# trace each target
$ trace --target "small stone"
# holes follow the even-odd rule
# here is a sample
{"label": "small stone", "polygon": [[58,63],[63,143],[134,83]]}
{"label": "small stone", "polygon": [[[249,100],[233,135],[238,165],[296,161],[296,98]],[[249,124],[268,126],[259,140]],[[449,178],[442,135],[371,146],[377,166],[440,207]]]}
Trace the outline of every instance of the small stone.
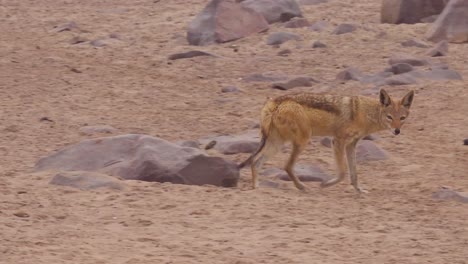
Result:
{"label": "small stone", "polygon": [[360,81],[362,77],[362,73],[358,70],[356,68],[350,67],[338,73],[336,77],[336,80],[345,81],[349,80],[353,80]]}
{"label": "small stone", "polygon": [[206,143],[205,150],[207,150],[212,149],[217,143],[215,140],[210,141],[207,145]]}
{"label": "small stone", "polygon": [[405,63],[409,64],[413,66],[424,66],[429,64],[429,62],[426,58],[422,57],[418,57],[411,55],[403,53],[398,53],[393,55],[392,55],[389,60],[389,64],[391,65],[399,63]]}
{"label": "small stone", "polygon": [[319,142],[324,146],[330,148],[332,145],[332,139],[329,137],[325,137]]}
{"label": "small stone", "polygon": [[265,82],[280,81],[287,80],[288,78],[285,74],[278,72],[266,72],[262,73],[254,73],[247,76],[243,78],[244,81],[251,82]]}
{"label": "small stone", "polygon": [[193,50],[191,51],[179,53],[176,53],[169,56],[168,57],[169,60],[174,60],[190,58],[202,56],[211,56],[215,57],[215,55],[207,52],[197,50]]}
{"label": "small stone", "polygon": [[338,25],[332,33],[333,34],[339,35],[342,34],[350,33],[356,30],[358,28],[355,25],[351,24],[345,24],[347,23]]}
{"label": "small stone", "polygon": [[400,74],[412,71],[414,67],[409,64],[405,63],[398,63],[396,64],[391,65],[391,72],[395,74]]}
{"label": "small stone", "polygon": [[268,45],[280,45],[288,41],[293,40],[299,40],[301,39],[299,35],[293,33],[287,32],[274,32],[268,36],[266,43]]}
{"label": "small stone", "polygon": [[79,28],[78,27],[76,23],[77,22],[72,21],[65,24],[61,25],[55,27],[55,32],[71,31],[71,30]]}
{"label": "small stone", "polygon": [[111,134],[116,132],[116,130],[114,127],[107,125],[96,125],[94,126],[84,126],[79,129],[80,133],[84,135],[105,134]]}
{"label": "small stone", "polygon": [[86,42],[89,41],[87,38],[79,36],[77,36],[73,37],[70,41],[70,44],[73,45]]}
{"label": "small stone", "polygon": [[464,139],[463,143],[464,145],[468,145],[468,138],[466,139]]}
{"label": "small stone", "polygon": [[327,47],[326,44],[323,43],[319,41],[316,41],[312,44],[312,48],[325,48]]}
{"label": "small stone", "polygon": [[274,83],[272,86],[273,88],[281,90],[288,90],[297,87],[311,87],[313,84],[313,82],[316,82],[313,78],[300,76],[287,81],[288,82]]}
{"label": "small stone", "polygon": [[279,56],[287,56],[292,53],[290,49],[284,49],[280,51],[276,54]]}
{"label": "small stone", "polygon": [[91,41],[90,44],[95,47],[103,47],[107,45],[104,41],[100,39],[98,39]]}
{"label": "small stone", "polygon": [[226,86],[228,87],[223,87],[221,90],[222,93],[234,93],[241,92],[241,91],[238,87],[234,86]]}
{"label": "small stone", "polygon": [[311,25],[309,28],[311,31],[322,32],[326,27],[328,25],[327,22],[322,20],[323,21],[319,21]]}
{"label": "small stone", "polygon": [[29,216],[29,214],[25,212],[17,212],[12,215],[22,218],[28,218]]}
{"label": "small stone", "polygon": [[294,18],[284,24],[285,27],[288,28],[297,28],[308,27],[310,26],[310,22],[307,19],[303,18]]}
{"label": "small stone", "polygon": [[411,39],[409,40],[408,40],[401,42],[401,45],[404,47],[412,47],[427,48],[431,46],[421,41],[415,39]]}

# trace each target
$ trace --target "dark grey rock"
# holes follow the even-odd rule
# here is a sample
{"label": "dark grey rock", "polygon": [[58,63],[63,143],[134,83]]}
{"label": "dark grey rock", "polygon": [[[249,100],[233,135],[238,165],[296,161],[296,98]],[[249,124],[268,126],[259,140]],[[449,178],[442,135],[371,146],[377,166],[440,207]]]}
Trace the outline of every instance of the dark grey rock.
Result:
{"label": "dark grey rock", "polygon": [[400,63],[404,63],[409,64],[413,66],[424,66],[429,64],[429,61],[424,57],[419,57],[403,53],[398,53],[393,55],[392,55],[389,60],[389,64],[391,65]]}
{"label": "dark grey rock", "polygon": [[308,27],[311,25],[309,21],[307,19],[303,18],[294,18],[289,21],[285,23],[284,22],[284,27],[289,28],[299,28]]}
{"label": "dark grey rock", "polygon": [[404,47],[415,47],[424,48],[428,48],[431,46],[419,40],[413,39],[409,39],[411,40],[408,40],[401,42],[401,45]]}
{"label": "dark grey rock", "polygon": [[258,130],[250,130],[245,133],[237,135],[225,135],[210,137],[203,138],[199,140],[202,144],[210,142],[215,141],[214,149],[218,151],[223,154],[228,155],[242,153],[252,153],[258,148],[260,140],[260,136]]}
{"label": "dark grey rock", "polygon": [[356,26],[352,24],[347,24],[346,23],[338,25],[332,33],[333,34],[339,35],[342,34],[350,33],[356,30],[357,28]]}
{"label": "dark grey rock", "polygon": [[237,93],[242,91],[237,87],[235,86],[226,86],[228,87],[223,87],[221,90],[222,93]]}
{"label": "dark grey rock", "polygon": [[283,90],[287,90],[298,87],[311,87],[315,81],[314,79],[310,77],[301,76],[290,79],[286,82],[278,82],[273,84],[272,87],[276,89]]}
{"label": "dark grey rock", "polygon": [[302,12],[298,3],[294,0],[246,0],[241,2],[242,6],[252,9],[261,14],[266,20],[270,24],[278,22],[285,22],[290,20],[295,17],[302,17]]}
{"label": "dark grey rock", "polygon": [[312,24],[309,28],[311,31],[321,32],[326,28],[328,24],[327,22],[322,20]]}
{"label": "dark grey rock", "polygon": [[400,74],[412,71],[414,68],[410,64],[404,63],[397,63],[392,65],[391,66],[391,72],[395,74]]}
{"label": "dark grey rock", "polygon": [[327,46],[327,45],[319,41],[315,41],[314,43],[313,41],[312,48],[326,48]]}
{"label": "dark grey rock", "polygon": [[444,200],[452,200],[457,201],[463,203],[468,203],[468,194],[466,194],[460,193],[450,189],[448,189],[444,188],[432,194],[432,198],[439,201]]}
{"label": "dark grey rock", "polygon": [[362,77],[362,74],[358,69],[351,67],[348,68],[338,73],[336,77],[336,80],[345,81],[349,80],[353,80],[360,81]]}
{"label": "dark grey rock", "polygon": [[189,51],[180,53],[176,53],[169,56],[168,57],[169,60],[174,60],[190,58],[202,56],[209,56],[216,57],[216,55],[207,52],[196,50],[191,50],[193,51]]}
{"label": "dark grey rock", "polygon": [[[332,178],[331,176],[326,173],[319,167],[315,165],[305,165],[297,164],[294,168],[295,175],[303,182],[322,182]],[[278,178],[278,179],[286,181],[290,181],[288,174],[284,170],[277,168],[271,168],[263,171],[261,175]]]}
{"label": "dark grey rock", "polygon": [[299,35],[293,33],[287,32],[274,32],[268,36],[266,43],[268,45],[279,45],[291,40],[299,40],[301,39]]}

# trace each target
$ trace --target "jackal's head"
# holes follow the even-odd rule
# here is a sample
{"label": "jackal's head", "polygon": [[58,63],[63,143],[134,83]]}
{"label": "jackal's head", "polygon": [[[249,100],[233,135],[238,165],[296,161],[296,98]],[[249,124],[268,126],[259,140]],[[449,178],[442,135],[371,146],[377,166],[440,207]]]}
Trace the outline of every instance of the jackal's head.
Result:
{"label": "jackal's head", "polygon": [[408,117],[410,108],[413,101],[414,96],[414,92],[413,90],[409,92],[401,99],[397,101],[393,100],[384,89],[381,88],[379,98],[380,96],[380,102],[382,106],[381,118],[381,122],[388,128],[396,135],[400,134],[400,130],[402,126]]}

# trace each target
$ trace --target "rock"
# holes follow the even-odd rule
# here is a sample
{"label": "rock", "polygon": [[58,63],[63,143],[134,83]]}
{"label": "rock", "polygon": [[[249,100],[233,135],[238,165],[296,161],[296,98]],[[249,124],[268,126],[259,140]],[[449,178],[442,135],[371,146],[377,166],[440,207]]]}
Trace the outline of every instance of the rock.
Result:
{"label": "rock", "polygon": [[[299,164],[294,167],[295,174],[302,182],[322,182],[332,178],[331,176],[326,173],[319,167],[315,165],[303,165]],[[263,171],[260,175],[277,178],[281,180],[290,181],[290,179],[286,171],[278,168],[271,168]]]}
{"label": "rock", "polygon": [[315,5],[328,2],[328,0],[298,0],[298,3],[301,5]]}
{"label": "rock", "polygon": [[[388,154],[374,143],[370,140],[360,140],[356,148],[356,159],[358,162],[371,161],[383,160],[388,158]],[[332,146],[332,142],[331,138],[327,137],[325,137],[321,140],[321,144],[325,146],[326,147],[330,147]]]}
{"label": "rock", "polygon": [[453,70],[443,69],[433,69],[429,71],[423,71],[409,72],[420,78],[425,79],[436,81],[455,80],[463,80],[462,76],[457,72]]}
{"label": "rock", "polygon": [[386,78],[393,76],[393,72],[389,72],[385,71],[383,72],[382,72],[374,74],[361,76],[360,80],[359,81],[366,84],[375,84],[383,82]]}
{"label": "rock", "polygon": [[196,140],[183,140],[185,141],[181,141],[175,142],[175,143],[183,147],[198,148],[199,148],[200,143]]}
{"label": "rock", "polygon": [[465,141],[464,142],[463,141],[464,145],[468,145],[468,138],[463,140]]}
{"label": "rock", "polygon": [[446,189],[444,188],[432,194],[432,198],[436,200],[452,200],[464,203],[468,203],[468,194],[466,194],[460,193],[450,189]]}
{"label": "rock", "polygon": [[250,130],[243,134],[237,135],[224,135],[213,137],[204,138],[200,139],[200,143],[205,143],[215,141],[214,149],[225,155],[229,155],[241,153],[251,153],[255,151],[259,147],[260,138],[258,130]]}
{"label": "rock", "polygon": [[84,135],[105,134],[111,134],[116,132],[116,130],[114,127],[107,125],[96,125],[94,126],[84,126],[79,129],[80,133]]}
{"label": "rock", "polygon": [[323,21],[319,21],[311,25],[309,28],[311,31],[322,32],[326,27],[328,25],[327,22],[322,20]]}
{"label": "rock", "polygon": [[345,24],[347,23],[338,25],[332,33],[337,35],[349,33],[354,31],[358,28],[356,26],[351,24]]}
{"label": "rock", "polygon": [[75,29],[78,29],[78,25],[74,21],[70,21],[70,22],[57,26],[54,27],[54,31],[58,33],[60,32],[67,31],[71,31]]}
{"label": "rock", "polygon": [[353,80],[360,81],[362,77],[362,73],[358,70],[356,68],[350,67],[338,73],[336,77],[336,80],[345,81],[349,80]]}
{"label": "rock", "polygon": [[412,71],[414,67],[409,64],[405,63],[397,63],[392,65],[391,66],[391,72],[394,74],[400,74]]}
{"label": "rock", "polygon": [[423,48],[427,48],[431,47],[427,44],[421,41],[415,39],[412,39],[408,40],[401,42],[401,45],[404,47],[415,47]]}
{"label": "rock", "polygon": [[241,92],[241,91],[238,87],[234,86],[226,86],[228,87],[223,87],[221,90],[222,93],[234,93]]}
{"label": "rock", "polygon": [[402,23],[411,24],[419,23],[424,18],[433,15],[440,14],[443,10],[446,4],[447,0],[383,0],[381,7],[381,22],[383,23],[398,24]]}
{"label": "rock", "polygon": [[452,43],[459,43],[468,42],[468,1],[464,0],[450,0],[443,12],[440,15],[429,30],[427,34],[428,39],[434,42],[438,42],[442,40],[446,40]]}
{"label": "rock", "polygon": [[325,48],[327,47],[326,44],[323,43],[319,41],[316,41],[312,44],[312,48]]}
{"label": "rock", "polygon": [[299,40],[301,39],[299,35],[293,33],[285,32],[274,32],[268,36],[266,43],[268,45],[279,45],[291,40]]}
{"label": "rock", "polygon": [[400,63],[404,63],[409,64],[413,66],[422,66],[427,65],[430,63],[429,62],[426,58],[420,57],[415,56],[403,53],[398,53],[393,55],[392,55],[389,60],[389,64],[391,65]]}
{"label": "rock", "polygon": [[66,171],[88,171],[99,172],[129,180],[135,180],[177,183],[181,184],[202,185],[207,184],[228,187],[236,186],[239,176],[239,171],[236,164],[218,157],[209,157],[201,150],[193,148],[182,147],[159,138],[143,135],[131,134],[126,135],[85,140],[77,144],[72,145],[39,160],[34,167],[35,171],[55,170]]}
{"label": "rock", "polygon": [[91,41],[90,40],[90,45],[94,47],[103,47],[108,45],[101,39],[96,39]]}
{"label": "rock", "polygon": [[21,218],[27,218],[31,216],[27,213],[22,211],[17,212],[13,213],[14,216]]}
{"label": "rock", "polygon": [[310,26],[310,22],[307,19],[303,18],[294,18],[289,21],[285,23],[284,22],[284,27],[289,28],[299,28],[308,27]]}
{"label": "rock", "polygon": [[284,49],[280,51],[276,54],[279,56],[287,56],[293,52],[289,49]]}
{"label": "rock", "polygon": [[193,50],[191,51],[179,53],[176,53],[169,56],[168,57],[169,60],[174,60],[190,58],[201,56],[211,56],[216,57],[215,55],[207,52],[197,50]]}
{"label": "rock", "polygon": [[288,90],[297,87],[311,87],[315,81],[314,79],[310,77],[301,76],[290,79],[286,82],[278,82],[273,84],[272,87],[276,89],[283,90]]}
{"label": "rock", "polygon": [[261,32],[268,29],[268,24],[264,17],[260,14],[251,9],[247,8],[233,0],[211,0],[208,4],[189,24],[187,32],[187,39],[190,45],[206,45],[216,43],[221,43],[231,41],[245,37],[255,33]]}
{"label": "rock", "polygon": [[70,41],[70,44],[73,45],[86,42],[90,40],[86,38],[81,36],[77,36],[73,37]]}
{"label": "rock", "polygon": [[409,74],[397,74],[399,75],[394,75],[390,77],[386,78],[386,79],[379,83],[377,83],[377,86],[388,85],[392,86],[405,85],[409,85],[418,83],[418,81],[416,78]]}
{"label": "rock", "polygon": [[368,140],[360,140],[356,148],[356,159],[358,162],[371,161],[375,161],[388,159],[388,154],[374,143],[372,141]]}
{"label": "rock", "polygon": [[287,76],[281,73],[273,72],[267,72],[263,73],[255,73],[247,76],[243,78],[244,81],[251,82],[270,82],[287,80],[288,78]]}
{"label": "rock", "polygon": [[441,40],[443,41],[438,42],[434,47],[427,52],[427,55],[433,57],[446,56],[448,53],[448,42],[445,40]]}
{"label": "rock", "polygon": [[91,190],[99,188],[106,188],[118,190],[122,190],[126,188],[122,181],[114,177],[100,173],[95,172],[83,171],[64,171],[66,172],[61,172],[55,175],[49,183],[49,184],[65,186],[76,188],[83,190]]}
{"label": "rock", "polygon": [[241,6],[252,9],[261,14],[266,20],[270,24],[278,22],[285,22],[290,20],[295,17],[302,17],[302,12],[298,3],[294,0],[246,0],[241,2]]}

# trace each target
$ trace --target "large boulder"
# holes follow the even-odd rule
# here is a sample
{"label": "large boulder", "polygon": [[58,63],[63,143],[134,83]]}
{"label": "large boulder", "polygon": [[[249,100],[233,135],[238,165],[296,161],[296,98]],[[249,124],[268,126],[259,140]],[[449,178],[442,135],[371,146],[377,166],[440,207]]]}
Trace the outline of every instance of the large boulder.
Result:
{"label": "large boulder", "polygon": [[211,147],[208,148],[213,148],[223,154],[228,155],[242,153],[250,153],[254,152],[258,148],[260,140],[260,134],[258,130],[250,130],[242,134],[236,135],[223,135],[212,137],[206,137],[199,140],[202,144],[204,144]]}
{"label": "large boulder", "polygon": [[68,171],[95,171],[129,180],[135,180],[177,183],[181,184],[200,185],[208,184],[217,186],[230,187],[236,186],[239,176],[239,171],[235,163],[216,157],[207,156],[204,152],[196,148],[184,147],[169,142],[159,138],[143,135],[131,134],[119,136],[99,138],[90,140],[86,140],[74,145],[65,148],[51,155],[41,159],[35,165],[35,171],[53,170]]}
{"label": "large boulder", "polygon": [[121,190],[125,189],[125,185],[123,185],[122,181],[114,177],[106,175],[101,173],[85,171],[65,171],[57,174],[51,179],[50,184],[70,187],[77,188],[83,190],[92,190],[100,188],[107,188],[112,189]]}
{"label": "large boulder", "polygon": [[252,34],[264,31],[268,29],[268,23],[262,15],[255,11],[245,7],[233,0],[211,0],[208,4],[195,18],[188,26],[187,37],[189,44],[194,45],[206,45],[216,43],[228,42],[248,36]]}
{"label": "large boulder", "polygon": [[446,4],[447,4],[448,0],[383,0],[381,8],[381,22],[383,23],[398,24],[402,23],[409,24],[420,23],[423,18],[439,14],[443,11]]}
{"label": "large boulder", "polygon": [[285,22],[290,20],[295,17],[302,17],[302,12],[298,3],[294,0],[246,0],[241,2],[242,6],[249,8],[263,15],[264,18],[271,24],[277,22]]}
{"label": "large boulder", "polygon": [[428,32],[427,36],[429,40],[436,42],[443,40],[446,40],[453,43],[459,43],[468,42],[468,0],[451,0],[446,7],[442,13],[434,23]]}

